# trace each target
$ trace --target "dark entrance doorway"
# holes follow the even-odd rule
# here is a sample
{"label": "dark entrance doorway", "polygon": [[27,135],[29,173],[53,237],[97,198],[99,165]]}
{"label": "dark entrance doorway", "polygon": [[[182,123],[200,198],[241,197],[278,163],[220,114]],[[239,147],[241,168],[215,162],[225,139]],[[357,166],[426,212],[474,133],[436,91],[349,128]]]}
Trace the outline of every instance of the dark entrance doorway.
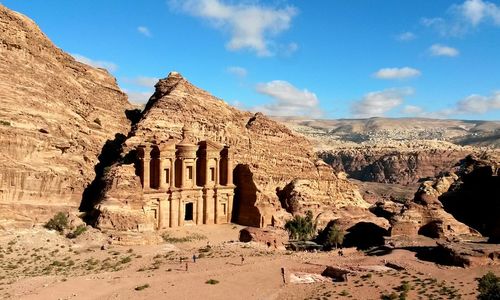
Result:
{"label": "dark entrance doorway", "polygon": [[186,203],[185,206],[185,216],[184,220],[187,221],[192,221],[193,219],[193,203]]}

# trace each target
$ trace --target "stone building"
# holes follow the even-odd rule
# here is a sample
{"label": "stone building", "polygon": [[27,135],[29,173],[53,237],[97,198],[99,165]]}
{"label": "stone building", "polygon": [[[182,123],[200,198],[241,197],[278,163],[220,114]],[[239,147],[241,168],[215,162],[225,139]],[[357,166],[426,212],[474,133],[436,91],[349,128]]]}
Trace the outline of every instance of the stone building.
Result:
{"label": "stone building", "polygon": [[192,132],[189,128],[183,127],[183,139],[178,143],[173,139],[155,144],[142,144],[137,147],[138,158],[137,169],[142,185],[145,204],[143,208],[149,220],[155,220],[154,228],[159,229],[188,225],[231,223],[234,193],[232,160],[230,148],[208,140],[197,142],[192,136]]}

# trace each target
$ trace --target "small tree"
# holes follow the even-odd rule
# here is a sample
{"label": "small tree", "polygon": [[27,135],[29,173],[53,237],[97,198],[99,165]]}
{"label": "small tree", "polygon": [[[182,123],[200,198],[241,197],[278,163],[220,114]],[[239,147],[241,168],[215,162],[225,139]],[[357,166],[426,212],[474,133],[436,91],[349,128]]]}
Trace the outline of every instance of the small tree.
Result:
{"label": "small tree", "polygon": [[290,239],[300,240],[304,241],[305,240],[310,240],[314,235],[316,231],[316,225],[313,221],[313,215],[311,211],[307,211],[306,215],[305,217],[298,215],[294,216],[294,218],[286,222],[285,228],[289,233]]}
{"label": "small tree", "polygon": [[480,300],[500,300],[500,277],[497,276],[491,271],[478,279],[478,289],[479,293],[478,298]]}
{"label": "small tree", "polygon": [[50,230],[55,230],[61,233],[68,227],[68,219],[66,214],[62,212],[59,212],[52,218],[46,223],[44,227]]}
{"label": "small tree", "polygon": [[335,224],[328,229],[328,235],[327,233],[326,239],[323,245],[324,246],[328,248],[332,248],[334,245],[336,249],[340,243],[340,246],[343,242],[344,236],[344,232]]}

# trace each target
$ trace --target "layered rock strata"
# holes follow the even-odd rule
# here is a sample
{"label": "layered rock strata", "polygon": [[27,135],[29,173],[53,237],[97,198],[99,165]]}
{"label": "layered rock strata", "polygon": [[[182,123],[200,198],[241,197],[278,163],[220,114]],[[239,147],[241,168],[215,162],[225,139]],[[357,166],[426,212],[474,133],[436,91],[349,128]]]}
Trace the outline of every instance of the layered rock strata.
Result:
{"label": "layered rock strata", "polygon": [[500,222],[498,217],[500,213],[499,188],[500,184],[499,157],[496,153],[492,153],[479,156],[471,155],[461,161],[455,173],[446,174],[422,183],[415,195],[415,199],[404,207],[400,213],[396,213],[393,222],[392,235],[411,235],[420,234],[435,238],[458,235],[482,235],[490,238],[491,241],[497,242],[500,238]]}
{"label": "layered rock strata", "polygon": [[118,87],[115,80],[106,70],[94,68],[79,62],[55,46],[40,30],[34,22],[25,16],[10,10],[0,4],[0,222],[0,226],[30,225],[46,221],[57,211],[77,208],[80,204],[84,190],[95,177],[94,168],[98,162],[98,156],[107,140],[113,140],[116,134],[128,132],[130,124],[124,112],[131,107],[126,96]]}
{"label": "layered rock strata", "polygon": [[384,183],[393,183],[406,185],[416,183],[422,179],[434,177],[451,170],[461,159],[473,152],[471,149],[451,145],[447,148],[440,144],[446,144],[441,141],[435,148],[419,149],[394,149],[381,147],[377,148],[331,150],[319,152],[320,157],[337,171],[346,172],[351,177],[362,181],[366,181]]}
{"label": "layered rock strata", "polygon": [[[283,225],[284,221],[290,216],[289,212],[300,213],[306,210],[313,210],[317,215],[321,212],[351,205],[354,206],[367,207],[356,187],[346,179],[336,176],[331,167],[318,160],[310,143],[287,128],[269,119],[260,113],[254,114],[237,110],[221,100],[194,86],[176,72],[171,72],[168,77],[159,81],[156,85],[156,90],[148,102],[140,120],[134,127],[124,146],[122,162],[112,167],[106,175],[107,184],[102,200],[96,207],[99,212],[97,226],[137,229],[142,222],[150,222],[144,218],[144,199],[137,164],[137,147],[142,144],[156,145],[160,146],[169,141],[178,141],[183,139],[182,128],[190,128],[194,144],[206,140],[230,148],[232,159],[232,176],[235,187],[234,205],[231,211],[233,221],[245,225],[259,227]],[[287,201],[278,198],[277,192],[295,180],[315,191],[312,197],[303,202],[299,200],[295,211],[285,210],[281,205]]]}

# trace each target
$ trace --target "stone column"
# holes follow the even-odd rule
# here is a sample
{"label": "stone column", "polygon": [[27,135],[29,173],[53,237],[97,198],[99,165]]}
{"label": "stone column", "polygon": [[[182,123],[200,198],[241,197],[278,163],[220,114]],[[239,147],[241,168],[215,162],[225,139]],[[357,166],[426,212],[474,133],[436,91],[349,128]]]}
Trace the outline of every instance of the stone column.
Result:
{"label": "stone column", "polygon": [[184,204],[182,200],[183,197],[181,195],[181,197],[178,201],[179,205],[178,210],[179,208],[179,213],[178,222],[179,226],[183,226],[184,224],[184,215],[185,213]]}
{"label": "stone column", "polygon": [[215,174],[214,182],[215,186],[218,186],[219,184],[219,167],[220,169],[219,163],[219,159],[217,158],[215,158],[215,172],[214,176]]}
{"label": "stone column", "polygon": [[171,226],[170,223],[171,216],[170,213],[171,210],[170,209],[171,203],[168,198],[164,200],[164,206],[162,211],[164,228],[167,228]]}
{"label": "stone column", "polygon": [[196,165],[197,163],[197,159],[198,158],[194,159],[194,162],[192,168],[192,187],[196,187],[198,185],[196,184],[197,178],[197,169]]}
{"label": "stone column", "polygon": [[167,187],[166,181],[165,166],[166,165],[165,158],[160,157],[159,160],[159,189],[162,190],[166,189]]}
{"label": "stone column", "polygon": [[227,222],[230,223],[232,218],[232,213],[233,201],[233,197],[235,197],[231,194],[228,195],[227,208]]}
{"label": "stone column", "polygon": [[232,160],[228,155],[227,162],[227,185],[233,185],[233,165]]}
{"label": "stone column", "polygon": [[178,225],[178,204],[179,200],[177,199],[171,199],[170,204],[170,227],[177,227]]}
{"label": "stone column", "polygon": [[[143,189],[148,190],[150,187],[150,161],[151,161],[149,157],[146,157],[146,153],[145,156],[143,159]],[[148,152],[147,154],[149,154]]]}
{"label": "stone column", "polygon": [[164,224],[163,218],[164,212],[163,213],[164,205],[164,199],[159,199],[158,208],[158,228],[156,229],[162,229]]}
{"label": "stone column", "polygon": [[181,158],[181,176],[181,183],[180,187],[183,188],[185,186],[186,176],[186,166],[184,158]]}
{"label": "stone column", "polygon": [[197,225],[199,225],[203,223],[203,216],[202,205],[201,205],[203,200],[203,196],[198,198],[196,202],[196,211],[195,220]]}
{"label": "stone column", "polygon": [[175,184],[175,179],[176,181],[175,174],[175,158],[171,158],[170,161],[170,187],[171,189],[176,187]]}
{"label": "stone column", "polygon": [[216,189],[214,196],[214,224],[218,224],[219,223],[218,218],[218,192]]}

